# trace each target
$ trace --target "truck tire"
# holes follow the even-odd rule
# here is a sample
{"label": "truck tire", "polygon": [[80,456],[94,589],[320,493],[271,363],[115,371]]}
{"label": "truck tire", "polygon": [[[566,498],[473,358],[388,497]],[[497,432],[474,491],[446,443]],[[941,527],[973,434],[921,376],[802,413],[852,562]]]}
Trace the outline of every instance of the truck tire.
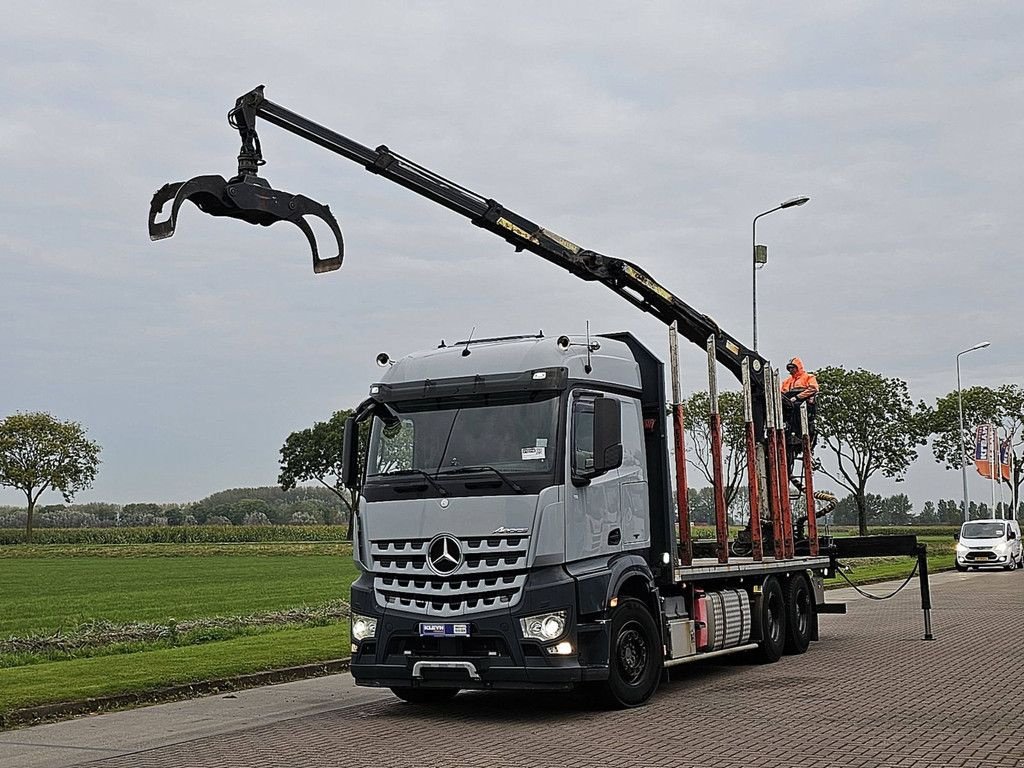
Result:
{"label": "truck tire", "polygon": [[776,576],[768,576],[765,580],[762,588],[761,605],[759,613],[759,619],[761,634],[761,639],[756,655],[759,661],[763,663],[774,663],[780,659],[784,651],[786,639],[786,603],[782,588]]}
{"label": "truck tire", "polygon": [[425,688],[403,687],[392,687],[390,689],[394,695],[406,702],[414,704],[430,704],[441,703],[452,700],[461,690],[457,688]]}
{"label": "truck tire", "polygon": [[799,574],[787,580],[783,589],[786,609],[786,627],[784,652],[788,654],[802,654],[807,650],[813,633],[814,625],[815,604],[810,585],[805,575]]}
{"label": "truck tire", "polygon": [[612,615],[610,626],[609,677],[600,690],[605,704],[614,708],[627,708],[642,705],[654,694],[660,681],[663,661],[662,645],[657,626],[645,604],[638,599],[626,598],[621,601]]}

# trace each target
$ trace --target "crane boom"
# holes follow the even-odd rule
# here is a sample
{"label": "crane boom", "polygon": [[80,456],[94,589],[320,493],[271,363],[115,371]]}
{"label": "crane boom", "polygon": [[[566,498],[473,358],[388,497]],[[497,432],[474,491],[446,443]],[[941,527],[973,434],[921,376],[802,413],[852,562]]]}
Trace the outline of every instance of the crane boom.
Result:
{"label": "crane boom", "polygon": [[[304,197],[274,190],[257,173],[264,160],[256,128],[257,117],[364,166],[368,171],[381,176],[459,214],[512,244],[518,251],[527,250],[584,280],[600,282],[634,305],[668,325],[676,322],[680,335],[704,349],[713,337],[716,359],[738,379],[742,378],[743,361],[748,359],[753,398],[754,422],[759,442],[765,434],[764,375],[768,362],[725,331],[709,316],[700,312],[673,294],[637,264],[586,249],[499,204],[445,178],[396,153],[384,145],[371,149],[267,99],[262,85],[238,98],[228,116],[230,124],[239,131],[243,143],[238,159],[238,175],[227,181],[217,176],[202,176],[181,184],[168,184],[154,195],[150,213],[150,233],[153,240],[173,235],[176,213],[183,199],[190,199],[205,212],[265,225],[284,219],[299,225],[312,245],[315,271],[330,271],[341,266],[343,246],[339,226],[328,208]],[[327,222],[338,239],[339,253],[336,258],[321,259],[303,214],[318,216]],[[175,200],[169,222],[154,221],[165,201]]]}

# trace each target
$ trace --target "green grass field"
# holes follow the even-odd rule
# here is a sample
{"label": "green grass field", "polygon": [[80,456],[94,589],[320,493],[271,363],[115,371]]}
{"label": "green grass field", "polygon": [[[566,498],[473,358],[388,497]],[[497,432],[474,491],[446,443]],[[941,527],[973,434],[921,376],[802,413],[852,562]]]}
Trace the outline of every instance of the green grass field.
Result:
{"label": "green grass field", "polygon": [[[348,599],[349,584],[357,577],[349,545],[288,544],[223,546],[191,545],[133,545],[120,550],[106,546],[34,546],[0,558],[0,643],[9,638],[44,638],[57,632],[73,632],[83,624],[99,621],[120,625],[143,622],[174,627],[177,622],[214,617],[249,616]],[[302,625],[291,623],[174,635],[158,642],[124,643],[42,657],[38,655],[0,654],[0,714],[25,706],[74,700],[105,694],[144,692],[166,686],[346,657],[349,651],[347,618]]]}

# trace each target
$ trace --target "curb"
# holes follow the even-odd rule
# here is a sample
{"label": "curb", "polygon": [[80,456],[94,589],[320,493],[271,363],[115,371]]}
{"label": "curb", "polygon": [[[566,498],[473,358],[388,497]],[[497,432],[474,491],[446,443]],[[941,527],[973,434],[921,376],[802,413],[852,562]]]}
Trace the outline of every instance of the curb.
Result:
{"label": "curb", "polygon": [[349,670],[350,659],[345,658],[218,679],[201,681],[138,692],[28,707],[0,714],[0,730],[57,720],[133,706],[154,704],[288,682],[340,673]]}

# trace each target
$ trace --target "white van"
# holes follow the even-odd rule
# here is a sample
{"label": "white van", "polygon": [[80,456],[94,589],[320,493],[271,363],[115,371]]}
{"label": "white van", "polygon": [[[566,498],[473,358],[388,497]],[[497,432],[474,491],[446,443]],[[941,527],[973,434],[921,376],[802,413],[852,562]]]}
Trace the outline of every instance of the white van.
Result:
{"label": "white van", "polygon": [[959,571],[986,566],[996,566],[1011,570],[1024,566],[1024,545],[1022,545],[1020,524],[1016,520],[982,519],[964,523],[959,533],[954,535],[957,540],[955,554],[955,567]]}

